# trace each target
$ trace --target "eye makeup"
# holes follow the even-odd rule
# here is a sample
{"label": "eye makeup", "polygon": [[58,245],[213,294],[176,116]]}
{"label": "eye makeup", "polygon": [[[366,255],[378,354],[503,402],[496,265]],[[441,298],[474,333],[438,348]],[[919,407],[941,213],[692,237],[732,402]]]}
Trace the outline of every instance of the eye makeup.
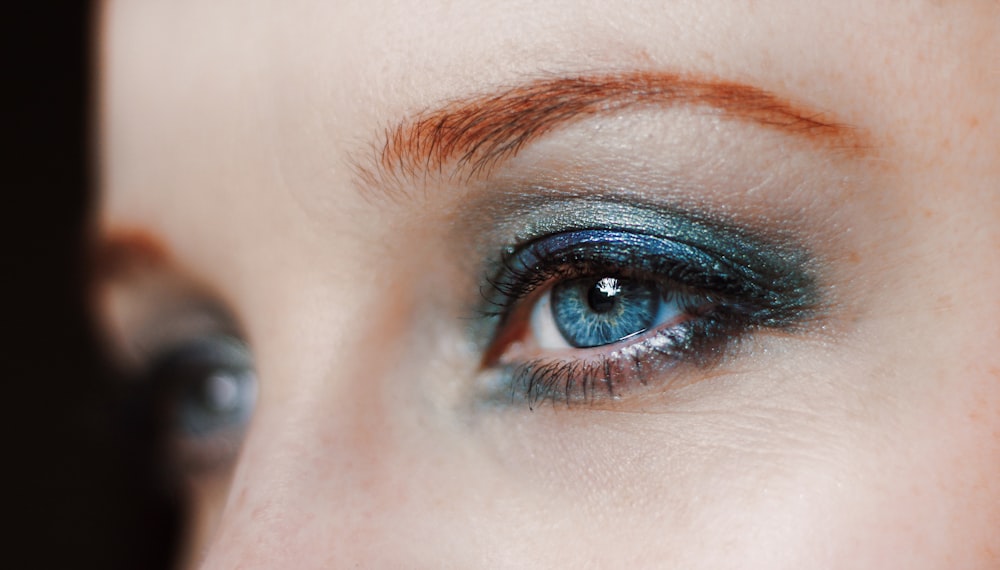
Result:
{"label": "eye makeup", "polygon": [[110,274],[103,286],[103,304],[116,326],[116,334],[111,335],[121,373],[129,379],[124,396],[129,422],[139,428],[150,431],[162,466],[170,477],[183,481],[225,472],[234,463],[256,402],[257,384],[252,355],[230,310],[199,282],[161,260],[136,259],[127,249],[120,258],[120,270]]}
{"label": "eye makeup", "polygon": [[135,385],[134,402],[151,423],[164,460],[174,474],[181,477],[199,477],[210,473],[221,472],[234,462],[256,402],[257,382],[251,354],[245,343],[235,337],[222,334],[207,334],[180,339],[148,355],[146,364],[137,374],[142,377]]}
{"label": "eye makeup", "polygon": [[[490,401],[526,401],[530,406],[547,399],[574,402],[619,399],[663,381],[686,365],[709,366],[742,338],[759,329],[790,329],[814,316],[821,305],[810,258],[805,249],[762,237],[741,227],[674,210],[615,204],[609,209],[623,215],[610,217],[590,200],[581,200],[589,215],[575,216],[572,207],[533,226],[527,235],[505,249],[484,280],[482,313],[493,323],[483,362]],[[560,351],[549,348],[559,344],[538,338],[561,334],[566,341]],[[542,322],[555,322],[544,333]]]}

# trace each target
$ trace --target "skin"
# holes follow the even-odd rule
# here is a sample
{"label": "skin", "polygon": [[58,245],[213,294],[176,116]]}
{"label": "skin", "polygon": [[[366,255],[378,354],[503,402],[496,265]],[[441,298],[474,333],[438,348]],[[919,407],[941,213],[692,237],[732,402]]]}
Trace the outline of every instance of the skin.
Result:
{"label": "skin", "polygon": [[[136,339],[150,330],[171,330],[174,307],[202,297],[224,306],[252,349],[259,382],[258,404],[238,455],[220,467],[181,476],[190,512],[181,564],[201,568],[351,567],[518,568],[994,568],[1000,565],[1000,132],[1000,3],[983,0],[941,2],[845,1],[509,2],[152,2],[137,0],[104,2],[100,16],[100,171],[102,199],[95,225],[98,244],[137,234],[157,244],[99,280],[96,300],[112,350],[127,367],[142,359]],[[484,368],[481,346],[469,339],[468,315],[478,299],[483,260],[502,250],[521,229],[503,196],[532,197],[537,183],[586,195],[613,187],[625,203],[639,197],[730,213],[734,220],[789,235],[812,255],[825,303],[822,316],[798,330],[763,330],[711,368],[682,367],[659,374],[641,395],[592,405],[483,405],[475,388]],[[572,122],[540,137],[483,177],[359,178],[386,127],[454,100],[545,77],[637,70],[680,73],[755,86],[850,125],[856,145],[821,142],[689,105],[629,109]]]}

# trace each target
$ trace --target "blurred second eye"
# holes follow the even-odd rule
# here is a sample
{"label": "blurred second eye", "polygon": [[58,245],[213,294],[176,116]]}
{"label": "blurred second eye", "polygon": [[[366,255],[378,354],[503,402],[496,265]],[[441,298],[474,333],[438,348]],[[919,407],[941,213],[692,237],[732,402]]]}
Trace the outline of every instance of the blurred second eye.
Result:
{"label": "blurred second eye", "polygon": [[167,351],[154,361],[150,374],[159,388],[160,424],[170,463],[184,472],[220,468],[233,462],[241,446],[245,430],[253,413],[257,394],[257,380],[248,348],[241,341],[225,336],[211,336],[187,341]]}

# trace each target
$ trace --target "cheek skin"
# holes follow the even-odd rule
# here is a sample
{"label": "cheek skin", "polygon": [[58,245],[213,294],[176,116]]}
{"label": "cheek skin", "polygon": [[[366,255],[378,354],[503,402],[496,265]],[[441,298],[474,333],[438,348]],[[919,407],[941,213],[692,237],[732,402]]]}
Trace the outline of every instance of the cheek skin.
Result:
{"label": "cheek skin", "polygon": [[[930,419],[908,431],[898,431],[892,448],[869,457],[870,466],[865,473],[871,492],[868,501],[856,504],[853,539],[857,550],[871,560],[873,567],[897,565],[914,568],[995,568],[1000,560],[996,533],[1000,520],[996,506],[1000,500],[1000,486],[996,482],[996,474],[1000,468],[1000,448],[997,436],[996,415],[988,424],[971,419],[970,411],[980,406],[967,400],[953,403],[940,402],[926,411]],[[948,376],[940,379],[949,382],[976,380],[969,377]],[[995,403],[998,394],[994,393],[990,396]]]}
{"label": "cheek skin", "polygon": [[219,520],[231,485],[231,472],[205,481],[201,481],[187,485],[184,492],[187,499],[185,506],[187,510],[183,523],[182,539],[183,547],[180,551],[178,559],[182,568],[195,567],[200,557],[207,550],[219,524]]}
{"label": "cheek skin", "polygon": [[[414,402],[383,395],[369,402],[367,423],[359,420],[343,397],[261,411],[240,466],[208,568],[242,562],[268,567],[292,557],[334,567],[360,559],[376,566],[433,566],[446,558],[458,567],[643,567],[838,568],[849,559],[853,568],[989,568],[994,560],[996,513],[984,508],[1000,497],[996,483],[998,398],[990,376],[970,364],[965,382],[976,389],[902,405],[873,390],[859,402],[852,383],[905,381],[911,372],[901,365],[891,375],[884,359],[856,364],[855,375],[830,378],[798,369],[800,386],[781,392],[795,367],[777,365],[772,385],[754,387],[738,378],[690,401],[673,422],[664,415],[583,414],[552,409],[480,422],[467,429],[448,429],[404,410]],[[955,383],[946,366],[937,366],[928,377],[937,384]],[[824,371],[846,355],[817,353]],[[362,360],[379,356],[360,344],[347,350]],[[401,382],[404,377],[383,368],[386,381]],[[357,375],[361,368],[350,368],[332,381]]]}

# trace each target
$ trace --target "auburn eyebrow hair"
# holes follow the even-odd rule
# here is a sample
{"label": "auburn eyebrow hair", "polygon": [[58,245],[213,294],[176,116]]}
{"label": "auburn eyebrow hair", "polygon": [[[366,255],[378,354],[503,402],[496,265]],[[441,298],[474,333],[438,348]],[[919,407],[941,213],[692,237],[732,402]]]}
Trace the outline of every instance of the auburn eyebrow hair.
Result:
{"label": "auburn eyebrow hair", "polygon": [[827,114],[805,108],[754,86],[721,80],[694,78],[672,73],[632,72],[626,73],[541,79],[495,93],[454,100],[438,108],[417,114],[388,129],[376,145],[373,160],[355,165],[360,180],[371,186],[391,180],[414,179],[434,173],[443,174],[446,166],[453,166],[452,175],[476,176],[486,173],[499,163],[513,156],[529,142],[570,121],[642,105],[676,106],[681,105],[699,105],[711,107],[728,116],[848,149],[858,150],[864,147],[855,128],[831,119]]}

